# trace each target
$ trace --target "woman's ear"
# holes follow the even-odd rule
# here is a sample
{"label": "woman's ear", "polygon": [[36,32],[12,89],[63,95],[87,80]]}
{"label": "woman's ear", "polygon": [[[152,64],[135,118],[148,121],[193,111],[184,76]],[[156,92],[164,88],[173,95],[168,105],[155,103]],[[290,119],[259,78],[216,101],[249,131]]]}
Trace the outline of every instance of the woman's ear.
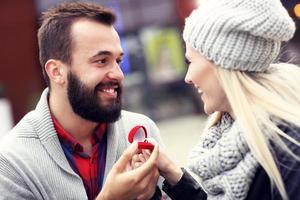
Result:
{"label": "woman's ear", "polygon": [[51,82],[55,83],[59,85],[63,85],[66,81],[65,79],[66,77],[65,72],[66,74],[66,70],[64,70],[65,67],[63,63],[60,61],[53,59],[51,59],[47,61],[45,65],[45,70]]}

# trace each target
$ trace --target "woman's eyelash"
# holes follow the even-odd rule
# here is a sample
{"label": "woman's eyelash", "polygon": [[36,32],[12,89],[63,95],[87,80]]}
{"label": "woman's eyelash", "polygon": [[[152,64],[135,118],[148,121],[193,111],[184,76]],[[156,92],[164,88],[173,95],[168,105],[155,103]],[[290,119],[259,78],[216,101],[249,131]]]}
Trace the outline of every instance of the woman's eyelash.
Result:
{"label": "woman's eyelash", "polygon": [[122,59],[118,59],[117,62],[118,64],[122,63],[123,60]]}
{"label": "woman's eyelash", "polygon": [[191,62],[186,58],[185,57],[185,61],[188,66]]}

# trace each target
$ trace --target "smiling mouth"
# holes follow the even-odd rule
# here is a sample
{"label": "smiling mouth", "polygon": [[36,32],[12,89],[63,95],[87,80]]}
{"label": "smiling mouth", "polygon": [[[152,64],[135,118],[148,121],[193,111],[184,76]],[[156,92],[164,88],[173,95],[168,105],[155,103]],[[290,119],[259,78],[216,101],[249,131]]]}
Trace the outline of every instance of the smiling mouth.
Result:
{"label": "smiling mouth", "polygon": [[196,85],[193,86],[197,89],[197,91],[200,95],[203,94],[203,91]]}
{"label": "smiling mouth", "polygon": [[98,90],[99,91],[106,96],[116,98],[118,93],[118,86],[105,86]]}
{"label": "smiling mouth", "polygon": [[99,91],[104,92],[110,94],[115,94],[113,93],[117,92],[114,88],[111,88],[107,89],[103,89]]}
{"label": "smiling mouth", "polygon": [[203,94],[203,91],[199,89],[197,90],[199,94]]}

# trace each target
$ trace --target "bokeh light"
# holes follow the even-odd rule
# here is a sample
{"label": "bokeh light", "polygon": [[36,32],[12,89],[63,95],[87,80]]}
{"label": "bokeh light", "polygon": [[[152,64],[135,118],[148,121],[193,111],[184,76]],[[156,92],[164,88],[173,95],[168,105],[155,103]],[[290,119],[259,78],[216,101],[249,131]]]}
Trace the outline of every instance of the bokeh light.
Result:
{"label": "bokeh light", "polygon": [[296,16],[296,17],[300,19],[300,4],[296,4],[294,8],[294,12]]}

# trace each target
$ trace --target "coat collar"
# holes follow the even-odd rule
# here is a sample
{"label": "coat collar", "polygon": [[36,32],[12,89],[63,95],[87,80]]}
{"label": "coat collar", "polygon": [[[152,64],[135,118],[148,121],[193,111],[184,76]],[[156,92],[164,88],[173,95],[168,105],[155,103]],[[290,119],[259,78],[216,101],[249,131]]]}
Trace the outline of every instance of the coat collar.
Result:
{"label": "coat collar", "polygon": [[35,109],[36,116],[34,119],[33,127],[34,126],[37,134],[41,142],[41,143],[50,156],[62,169],[71,174],[76,175],[77,175],[72,169],[69,164],[59,141],[57,134],[54,127],[49,108],[48,104],[48,100],[49,90],[47,87],[43,92],[39,101]]}

